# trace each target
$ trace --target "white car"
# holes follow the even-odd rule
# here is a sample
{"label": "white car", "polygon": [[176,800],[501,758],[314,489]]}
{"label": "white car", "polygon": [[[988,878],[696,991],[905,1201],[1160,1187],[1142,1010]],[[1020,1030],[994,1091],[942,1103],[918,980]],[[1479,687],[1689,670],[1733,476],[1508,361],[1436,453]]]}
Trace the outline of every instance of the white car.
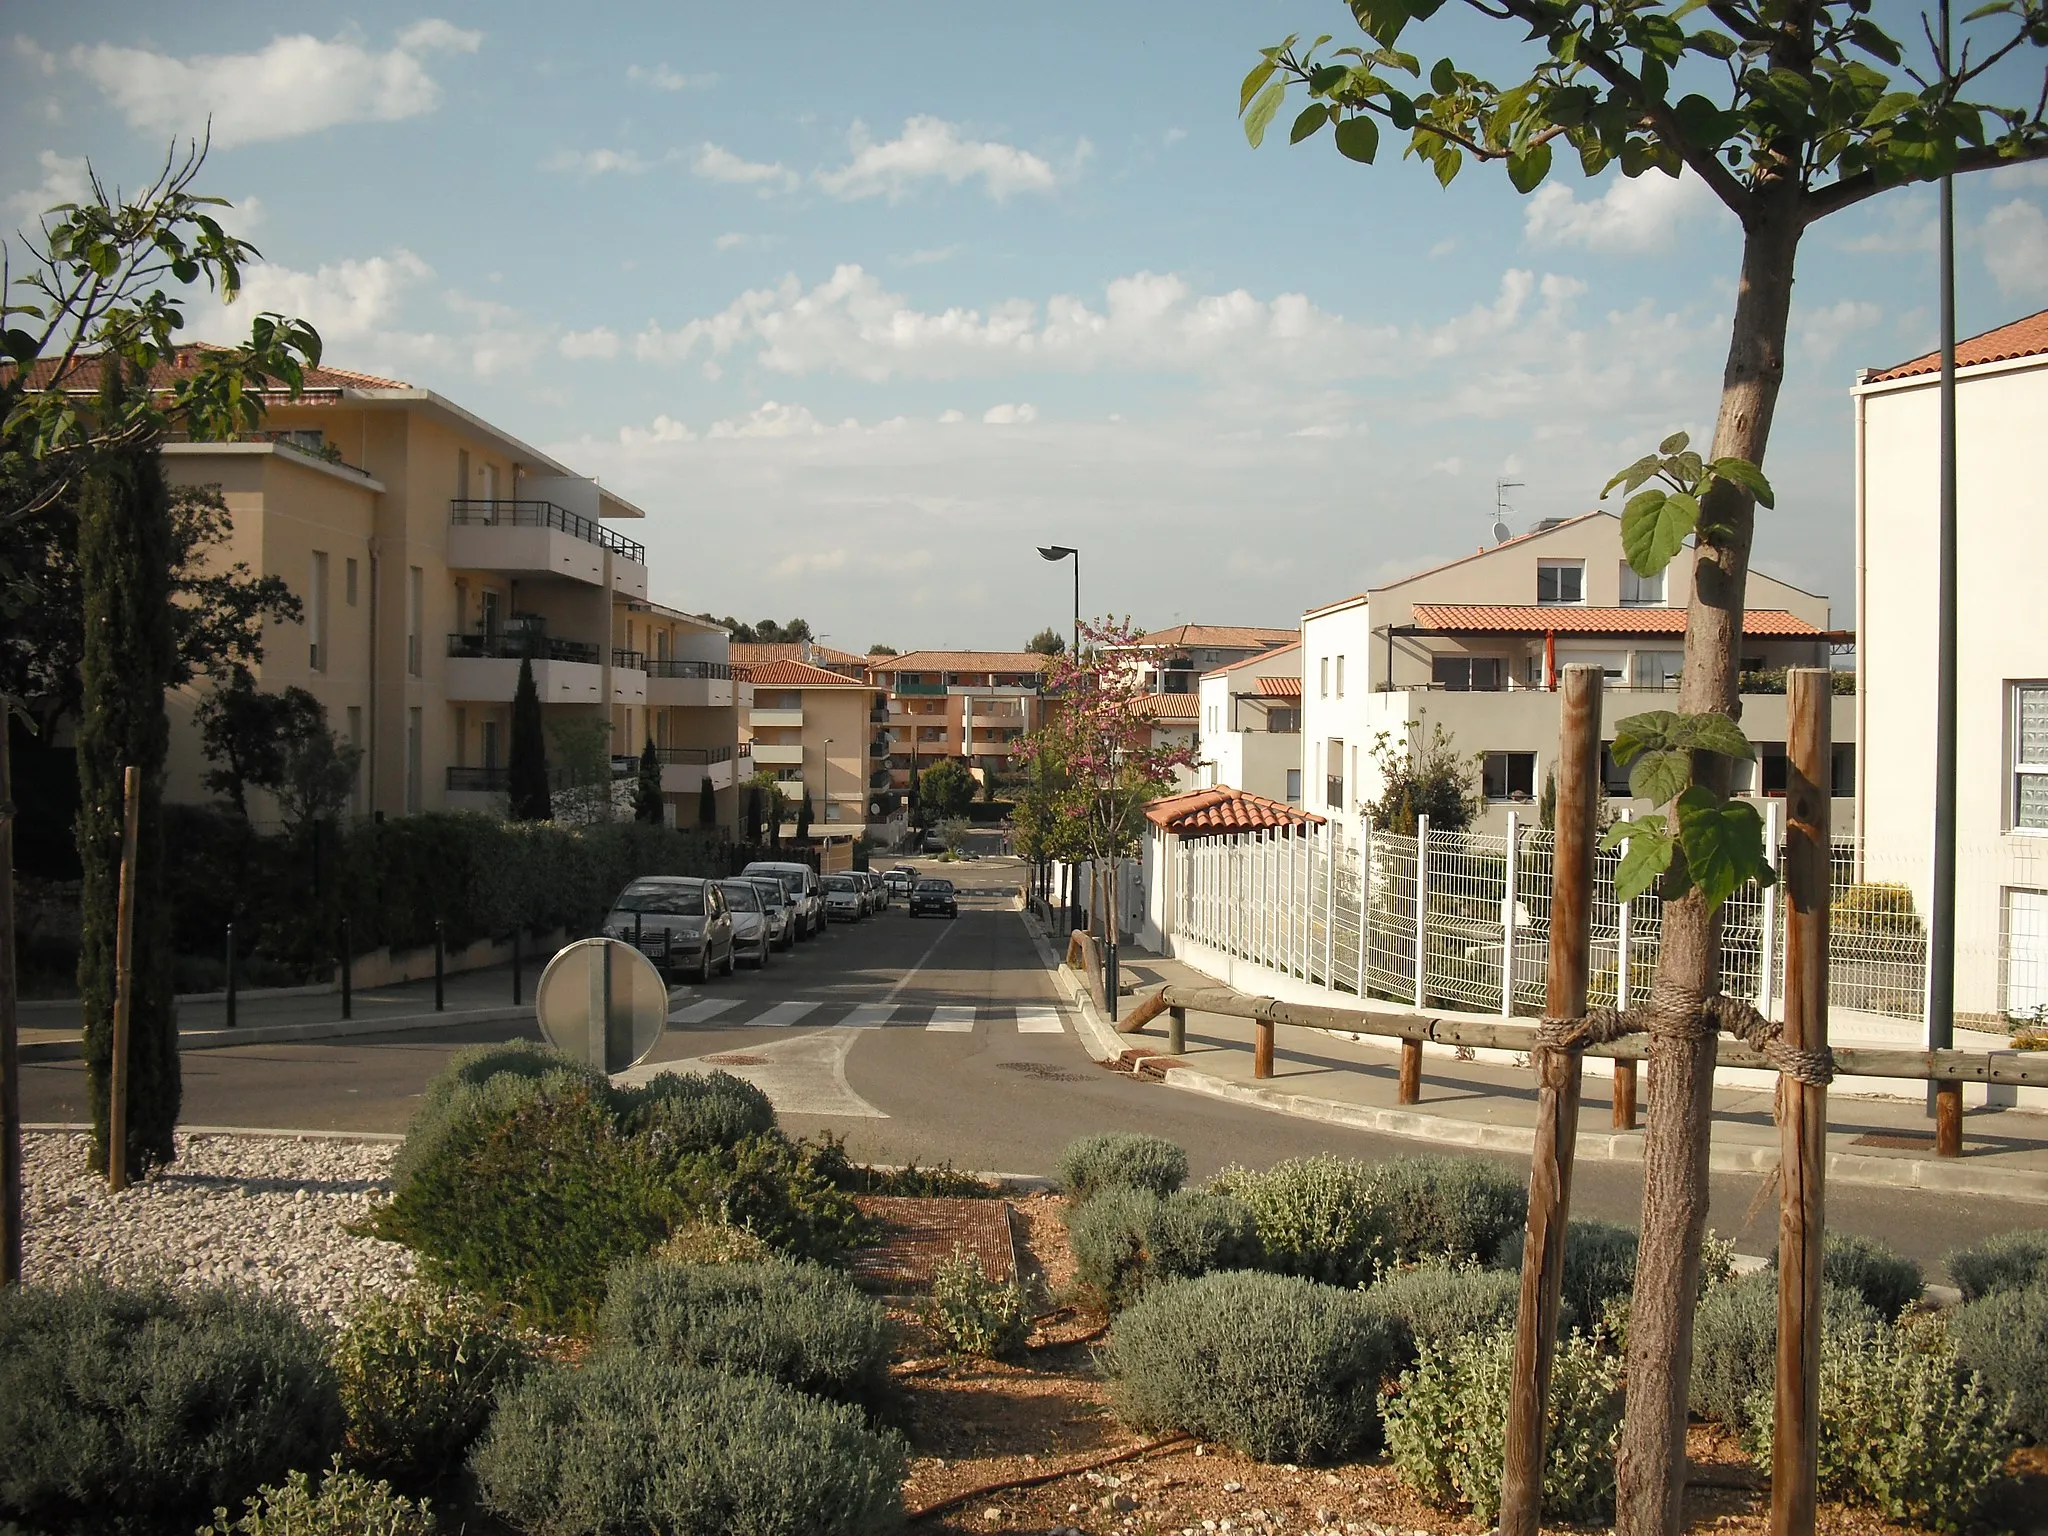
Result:
{"label": "white car", "polygon": [[719,882],[731,917],[733,952],[736,960],[749,960],[757,970],[767,966],[773,939],[773,921],[756,883],[744,877],[732,877]]}
{"label": "white car", "polygon": [[825,876],[823,882],[824,909],[827,920],[858,922],[867,915],[866,897],[860,883],[853,875],[846,873],[833,873]]}
{"label": "white car", "polygon": [[796,935],[799,939],[814,936],[824,931],[826,919],[817,872],[807,864],[779,861],[754,861],[740,871],[743,876],[769,876],[781,880],[796,908]]}

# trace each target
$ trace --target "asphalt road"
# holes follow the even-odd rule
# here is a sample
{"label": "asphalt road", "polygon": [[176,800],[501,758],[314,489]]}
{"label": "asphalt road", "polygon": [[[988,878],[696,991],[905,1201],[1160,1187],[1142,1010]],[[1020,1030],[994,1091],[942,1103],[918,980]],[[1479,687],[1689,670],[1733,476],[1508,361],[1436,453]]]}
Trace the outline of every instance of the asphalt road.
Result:
{"label": "asphalt road", "polygon": [[[832,1129],[860,1160],[938,1162],[979,1170],[1045,1174],[1070,1138],[1110,1129],[1144,1129],[1185,1145],[1198,1177],[1237,1160],[1254,1166],[1321,1151],[1378,1159],[1434,1150],[1418,1144],[1208,1099],[1104,1071],[1088,1059],[1013,905],[1021,870],[1012,860],[983,860],[944,869],[963,889],[958,920],[911,919],[901,905],[774,957],[768,968],[685,988],[671,1008],[693,1022],[674,1022],[649,1058],[649,1065],[711,1059],[770,1087],[793,1134]],[[501,1025],[186,1053],[183,1121],[189,1124],[328,1130],[403,1131],[422,1087],[460,1046],[522,1032]],[[1828,1193],[1830,1226],[1880,1237],[1933,1268],[1944,1251],[1997,1230],[2044,1225],[2038,1205],[1836,1185]],[[1746,1252],[1768,1252],[1775,1241],[1775,1200],[1765,1178],[1729,1175],[1714,1180],[1710,1222]],[[1573,1215],[1636,1221],[1641,1179],[1629,1166],[1581,1162],[1575,1177]],[[24,1116],[33,1123],[84,1119],[83,1068],[76,1062],[24,1067]]]}

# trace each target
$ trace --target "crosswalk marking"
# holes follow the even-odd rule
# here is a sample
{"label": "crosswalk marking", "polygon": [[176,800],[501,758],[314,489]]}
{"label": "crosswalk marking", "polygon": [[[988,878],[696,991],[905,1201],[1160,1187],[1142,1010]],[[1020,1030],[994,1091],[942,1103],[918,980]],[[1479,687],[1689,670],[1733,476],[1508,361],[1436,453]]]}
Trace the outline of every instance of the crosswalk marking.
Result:
{"label": "crosswalk marking", "polygon": [[746,1022],[753,1027],[786,1027],[797,1023],[820,1005],[814,1002],[785,1002],[774,1005],[765,1012]]}
{"label": "crosswalk marking", "polygon": [[863,1004],[855,1007],[840,1023],[843,1028],[879,1028],[887,1024],[889,1020],[898,1010],[895,1004]]}
{"label": "crosswalk marking", "polygon": [[729,1011],[740,1006],[740,1000],[729,998],[703,1000],[669,1014],[667,1022],[674,1024],[695,1024],[708,1022]]}
{"label": "crosswalk marking", "polygon": [[1016,1010],[1019,1033],[1064,1033],[1064,1025],[1058,1009],[1050,1006],[1034,1005],[1019,1005]]}
{"label": "crosswalk marking", "polygon": [[977,1011],[973,1007],[961,1006],[943,1006],[935,1008],[925,1029],[934,1032],[972,1032]]}

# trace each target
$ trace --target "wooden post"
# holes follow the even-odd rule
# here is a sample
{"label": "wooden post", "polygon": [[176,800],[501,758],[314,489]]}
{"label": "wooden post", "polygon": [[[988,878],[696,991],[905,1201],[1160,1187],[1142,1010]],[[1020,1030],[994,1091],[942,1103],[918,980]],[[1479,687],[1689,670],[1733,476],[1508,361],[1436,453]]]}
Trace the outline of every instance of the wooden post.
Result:
{"label": "wooden post", "polygon": [[130,764],[123,772],[123,827],[118,884],[116,947],[109,1100],[108,1187],[116,1194],[128,1187],[127,1129],[128,1065],[133,958],[133,923],[139,830],[140,768]]}
{"label": "wooden post", "polygon": [[1618,1059],[1614,1063],[1614,1075],[1612,1109],[1612,1128],[1620,1130],[1633,1130],[1637,1128],[1638,1112],[1638,1062]]}
{"label": "wooden post", "polygon": [[[1539,1091],[1502,1483],[1501,1536],[1538,1536],[1545,1462],[1545,1406],[1554,1354],[1581,1087],[1580,1053],[1540,1046],[1534,1053]],[[1556,832],[1545,1007],[1548,1018],[1569,1019],[1583,1016],[1587,1006],[1594,851],[1598,830],[1600,723],[1604,674],[1600,667],[1574,665],[1564,669],[1557,771]]]}
{"label": "wooden post", "polygon": [[1414,1039],[1403,1039],[1400,1043],[1398,1093],[1398,1102],[1405,1105],[1419,1103],[1422,1057],[1422,1041]]}
{"label": "wooden post", "polygon": [[[1781,1146],[1778,1329],[1772,1458],[1771,1536],[1811,1536],[1815,1526],[1826,1143],[1826,1087],[1781,1075],[1777,1091]],[[1788,671],[1788,783],[1786,801],[1784,1042],[1793,1049],[1823,1050],[1828,1040],[1828,962],[1830,893],[1831,679],[1823,668],[1796,668]]]}
{"label": "wooden post", "polygon": [[20,1076],[12,869],[14,804],[12,800],[10,742],[11,721],[6,705],[0,703],[0,1287],[19,1285],[22,1272],[23,1156],[21,1131]]}
{"label": "wooden post", "polygon": [[1179,1007],[1174,1007],[1169,1010],[1169,1021],[1167,1039],[1168,1053],[1177,1056],[1184,1054],[1185,1048],[1185,1030],[1186,1010]]}
{"label": "wooden post", "polygon": [[1948,1158],[1959,1158],[1962,1154],[1962,1091],[1960,1082],[1943,1082],[1935,1085],[1933,1094],[1936,1114],[1936,1156]]}
{"label": "wooden post", "polygon": [[[1612,1103],[1612,1125],[1614,1129],[1631,1130],[1637,1129],[1638,1107],[1638,1065],[1634,1060],[1614,1062],[1614,1087]],[[1630,901],[1620,901],[1617,908],[1617,945],[1616,1008],[1625,1012],[1629,1008],[1632,988],[1631,946],[1632,942],[1632,914]],[[1622,820],[1632,819],[1630,811],[1623,809]],[[1624,841],[1623,850],[1625,856],[1627,845]]]}
{"label": "wooden post", "polygon": [[1273,1076],[1273,1062],[1275,1026],[1271,1020],[1257,1020],[1255,1024],[1254,1065],[1254,1075],[1256,1079],[1267,1079]]}

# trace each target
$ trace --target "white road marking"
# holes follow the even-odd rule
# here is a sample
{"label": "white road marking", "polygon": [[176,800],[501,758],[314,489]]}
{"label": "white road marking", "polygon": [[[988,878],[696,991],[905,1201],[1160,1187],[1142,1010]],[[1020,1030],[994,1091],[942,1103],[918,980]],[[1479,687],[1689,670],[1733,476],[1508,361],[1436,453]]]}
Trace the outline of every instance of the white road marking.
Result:
{"label": "white road marking", "polygon": [[1019,1033],[1065,1033],[1064,1023],[1057,1007],[1043,1005],[1019,1005],[1016,1010]]}
{"label": "white road marking", "polygon": [[794,1025],[819,1006],[816,1002],[784,1002],[773,1006],[760,1015],[745,1022],[750,1027],[786,1027]]}
{"label": "white road marking", "polygon": [[740,1000],[727,998],[705,1000],[669,1014],[666,1021],[671,1024],[694,1024],[707,1022],[741,1005]]}
{"label": "white road marking", "polygon": [[972,1032],[977,1010],[967,1006],[943,1006],[934,1009],[932,1016],[926,1027],[930,1032]]}
{"label": "white road marking", "polygon": [[878,1028],[884,1026],[898,1010],[894,1004],[862,1004],[853,1008],[841,1022],[839,1027],[855,1029]]}
{"label": "white road marking", "polygon": [[618,1084],[643,1084],[663,1071],[726,1071],[755,1084],[765,1092],[778,1112],[836,1117],[889,1118],[885,1113],[853,1091],[846,1080],[845,1059],[859,1036],[849,1030],[825,1029],[749,1047],[741,1060],[731,1059],[739,1053],[723,1052],[690,1060],[642,1064],[612,1078]]}

